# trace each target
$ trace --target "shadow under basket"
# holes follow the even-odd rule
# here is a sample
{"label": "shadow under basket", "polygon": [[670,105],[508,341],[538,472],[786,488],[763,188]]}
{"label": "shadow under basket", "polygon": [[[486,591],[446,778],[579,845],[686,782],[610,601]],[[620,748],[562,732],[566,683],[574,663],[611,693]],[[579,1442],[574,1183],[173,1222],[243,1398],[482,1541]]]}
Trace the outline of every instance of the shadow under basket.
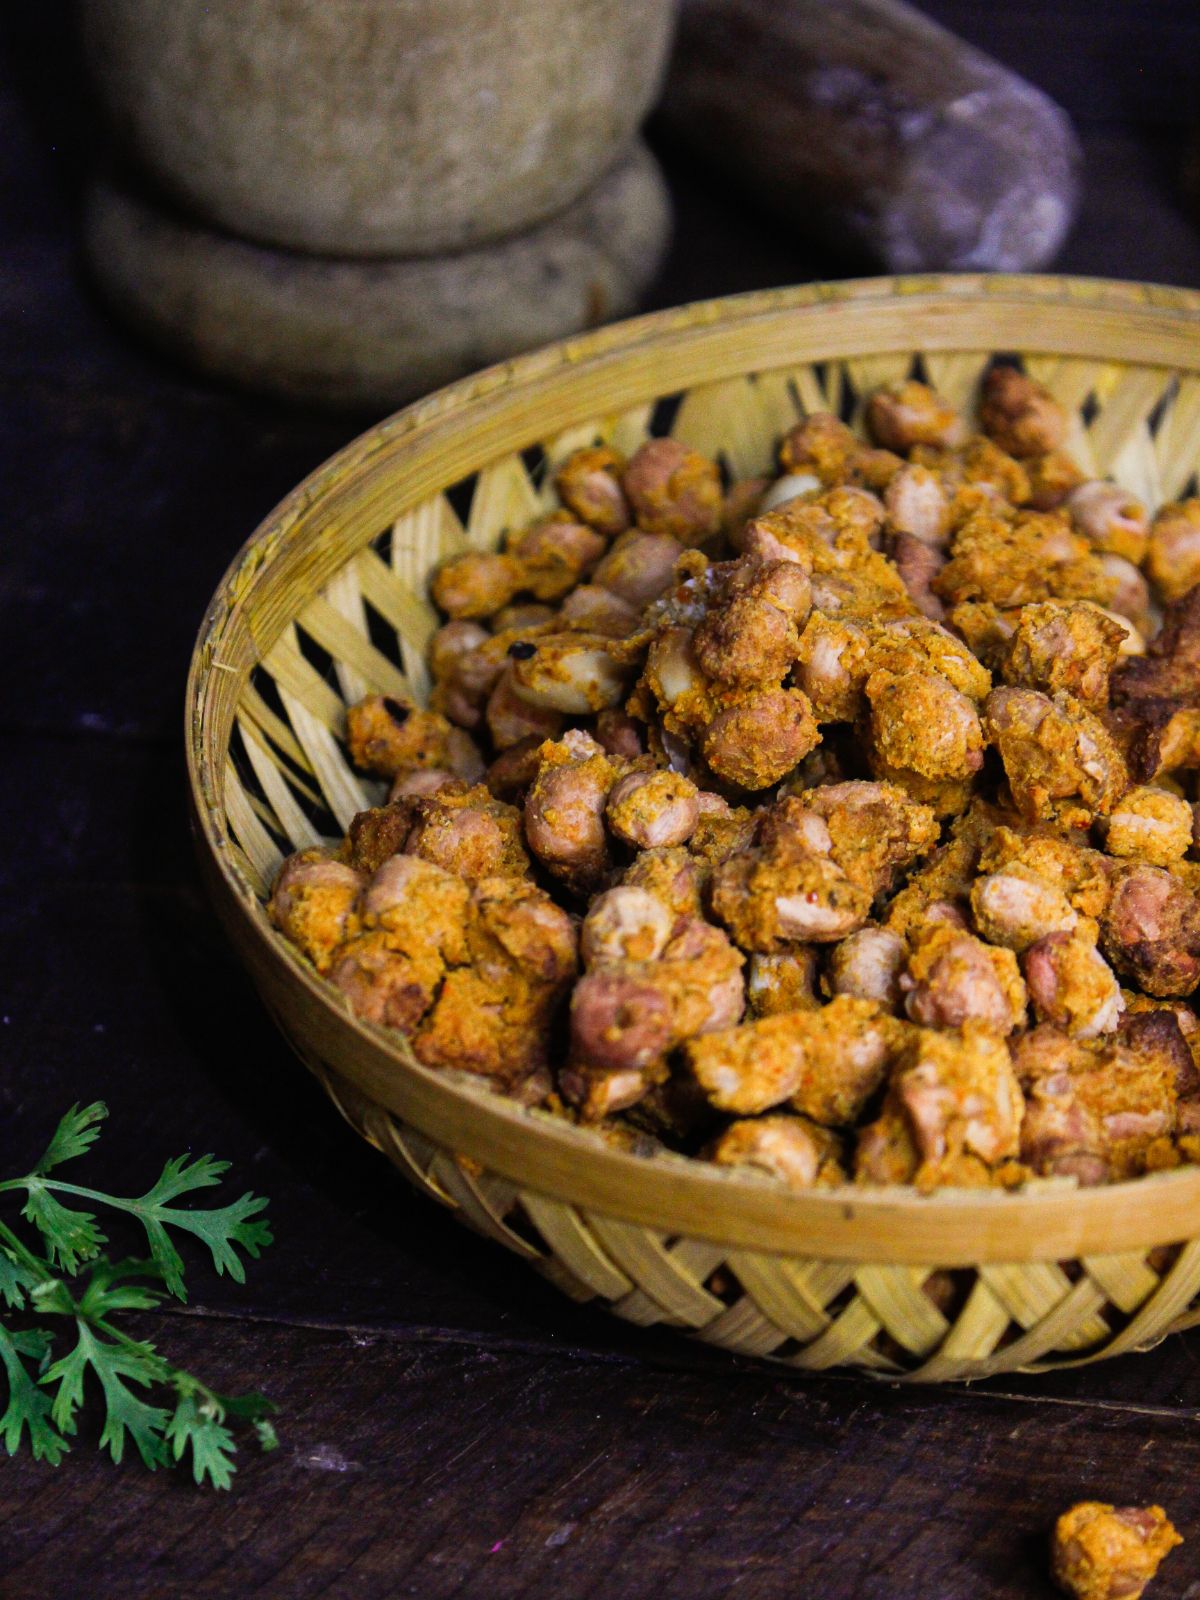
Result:
{"label": "shadow under basket", "polygon": [[659,313],[555,345],[454,385],[380,423],[307,479],[268,517],[234,561],[205,616],[188,678],[187,743],[191,797],[205,876],[218,911],[275,1019],[350,1123],[424,1192],[533,1265],[575,1300],[597,1298],[634,1324],[667,1323],[729,1350],[812,1369],[850,1365],[926,1381],[978,1378],[1010,1370],[1041,1370],[1139,1350],[1200,1320],[1200,1169],[1189,1168],[1093,1190],[1050,1179],[1015,1193],[848,1188],[795,1194],[770,1181],[674,1156],[638,1158],[547,1114],[525,1110],[472,1079],[422,1068],[399,1034],[365,1024],[268,923],[263,901],[282,855],[342,833],[357,810],[382,801],[382,787],[352,771],[344,751],[345,706],[370,691],[426,697],[426,647],[438,621],[425,592],[429,569],[454,550],[484,548],[554,504],[552,470],[573,449],[604,439],[628,453],[650,434],[668,432],[720,460],[733,478],[769,471],[777,438],[805,412],[828,409],[859,426],[864,398],[878,384],[919,374],[965,411],[994,360],[1017,361],[1052,390],[1071,416],[1066,446],[1088,474],[1111,476],[1151,505],[1191,492],[1200,455],[1200,292],[1086,280],[977,276],[870,280],[759,293]]}

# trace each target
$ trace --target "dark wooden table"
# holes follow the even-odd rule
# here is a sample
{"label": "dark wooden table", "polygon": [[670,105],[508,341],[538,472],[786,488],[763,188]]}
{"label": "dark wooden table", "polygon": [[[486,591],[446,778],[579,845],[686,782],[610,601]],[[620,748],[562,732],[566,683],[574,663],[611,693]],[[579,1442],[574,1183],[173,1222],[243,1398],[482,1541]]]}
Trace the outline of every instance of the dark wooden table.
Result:
{"label": "dark wooden table", "polygon": [[[1058,1510],[1078,1496],[1164,1501],[1188,1538],[1154,1593],[1200,1595],[1200,1335],[1177,1337],[1153,1353],[1047,1379],[1004,1380],[968,1391],[905,1390],[847,1376],[805,1379],[636,1332],[569,1303],[421,1201],[343,1126],[275,1034],[198,896],[182,802],[181,691],[192,638],[206,599],[233,551],[279,495],[367,421],[299,413],[223,392],[161,362],[111,326],[78,276],[76,206],[91,139],[59,0],[4,15],[7,70],[0,88],[0,408],[0,1171],[22,1171],[65,1106],[103,1096],[113,1113],[91,1175],[134,1193],[175,1150],[213,1150],[235,1162],[235,1177],[270,1196],[277,1241],[242,1288],[196,1270],[192,1303],[147,1320],[163,1346],[227,1388],[262,1386],[279,1405],[280,1450],[244,1460],[232,1495],[199,1492],[178,1476],[110,1465],[85,1437],[57,1471],[21,1458],[0,1467],[0,1594],[6,1597],[495,1597],[864,1597],[916,1600],[1046,1595],[1044,1533]],[[1177,177],[1200,59],[1200,10],[1192,0],[1098,6],[1090,0],[939,0],[927,8],[1055,93],[1078,118],[1088,155],[1088,197],[1062,269],[1200,285],[1200,231],[1180,202]],[[838,273],[832,262],[663,147],[678,209],[678,238],[653,304]]]}

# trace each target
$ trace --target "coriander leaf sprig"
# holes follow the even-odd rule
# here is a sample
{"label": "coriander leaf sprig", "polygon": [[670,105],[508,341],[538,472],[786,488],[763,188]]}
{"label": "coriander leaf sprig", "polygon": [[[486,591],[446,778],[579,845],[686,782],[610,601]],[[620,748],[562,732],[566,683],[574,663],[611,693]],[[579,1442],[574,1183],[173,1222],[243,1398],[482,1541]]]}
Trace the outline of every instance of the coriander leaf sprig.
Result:
{"label": "coriander leaf sprig", "polygon": [[22,1213],[42,1234],[50,1259],[70,1275],[83,1263],[96,1256],[107,1239],[91,1213],[66,1207],[56,1197],[61,1194],[95,1202],[135,1217],[145,1229],[151,1254],[171,1295],[186,1301],[182,1260],[167,1231],[169,1226],[192,1234],[208,1246],[217,1274],[227,1272],[237,1283],[245,1282],[244,1265],[236,1253],[239,1246],[255,1260],[272,1239],[268,1223],[256,1217],[267,1207],[267,1199],[247,1193],[231,1205],[211,1210],[175,1208],[169,1203],[187,1193],[219,1184],[230,1164],[207,1155],[194,1158],[184,1155],[168,1160],[159,1179],[145,1195],[130,1200],[45,1176],[54,1168],[85,1152],[97,1137],[108,1108],[98,1102],[84,1108],[73,1107],[61,1121],[46,1151],[29,1175],[0,1183],[0,1191],[24,1190],[27,1197]]}
{"label": "coriander leaf sprig", "polygon": [[[0,1301],[32,1325],[11,1326],[12,1317],[0,1317],[0,1367],[7,1385],[8,1404],[0,1419],[0,1437],[12,1455],[26,1434],[34,1457],[58,1465],[77,1429],[89,1377],[98,1385],[106,1413],[100,1443],[118,1463],[129,1439],[148,1468],[178,1463],[189,1453],[195,1482],[230,1487],[236,1443],[226,1420],[252,1424],[262,1450],[277,1443],[268,1415],[274,1408],[262,1395],[224,1396],[162,1356],[150,1341],[132,1338],[111,1320],[121,1313],[153,1310],[169,1295],[185,1301],[184,1263],[169,1230],[192,1235],[207,1247],[216,1271],[243,1283],[246,1271],[239,1250],[254,1259],[273,1238],[263,1213],[267,1200],[248,1193],[223,1208],[184,1208],[173,1203],[189,1193],[218,1184],[229,1165],[210,1156],[171,1158],[151,1190],[136,1199],[120,1197],[46,1176],[60,1165],[87,1152],[98,1136],[107,1108],[100,1102],[67,1112],[31,1174],[0,1182],[0,1195],[25,1193],[21,1214],[36,1231],[44,1254],[35,1253],[8,1224],[0,1219]],[[92,1213],[63,1203],[59,1196],[81,1199],[133,1217],[145,1231],[151,1258],[112,1261],[100,1252],[107,1239]],[[73,1325],[74,1345],[54,1360],[54,1334]],[[83,1283],[76,1294],[67,1280]]]}

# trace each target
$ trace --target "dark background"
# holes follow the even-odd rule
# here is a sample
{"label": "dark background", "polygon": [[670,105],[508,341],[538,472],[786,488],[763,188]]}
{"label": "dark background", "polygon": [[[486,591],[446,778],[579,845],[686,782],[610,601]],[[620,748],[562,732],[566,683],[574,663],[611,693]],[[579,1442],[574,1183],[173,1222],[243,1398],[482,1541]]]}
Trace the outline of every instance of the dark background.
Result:
{"label": "dark background", "polygon": [[[0,1009],[0,1173],[24,1171],[66,1105],[103,1096],[113,1113],[87,1180],[136,1193],[176,1150],[213,1150],[235,1162],[235,1179],[271,1196],[277,1242],[242,1289],[194,1268],[192,1303],[149,1320],[161,1345],[226,1389],[261,1385],[280,1405],[280,1451],[244,1462],[232,1496],[196,1492],[183,1478],[110,1465],[85,1437],[57,1471],[22,1459],[0,1464],[0,1596],[115,1596],[643,1596],[1012,1597],[1044,1594],[1045,1528],[1073,1498],[1161,1499],[1188,1538],[1154,1593],[1200,1595],[1200,1335],[1180,1336],[1153,1353],[1047,1379],[1002,1380],[970,1391],[901,1390],[842,1375],[807,1380],[629,1329],[568,1302],[422,1201],[345,1127],[274,1033],[198,895],[183,807],[182,684],[204,604],[235,549],[286,489],[373,418],[330,418],[233,395],[168,365],[110,323],[80,278],[75,239],[79,195],[94,141],[63,4],[36,0],[0,17]],[[1200,76],[1200,7],[1197,3],[941,0],[924,8],[1047,89],[1074,115],[1087,153],[1086,201],[1060,270],[1200,286],[1200,229],[1179,182]],[[650,129],[677,203],[676,241],[651,305],[840,273],[840,265],[692,164]]]}

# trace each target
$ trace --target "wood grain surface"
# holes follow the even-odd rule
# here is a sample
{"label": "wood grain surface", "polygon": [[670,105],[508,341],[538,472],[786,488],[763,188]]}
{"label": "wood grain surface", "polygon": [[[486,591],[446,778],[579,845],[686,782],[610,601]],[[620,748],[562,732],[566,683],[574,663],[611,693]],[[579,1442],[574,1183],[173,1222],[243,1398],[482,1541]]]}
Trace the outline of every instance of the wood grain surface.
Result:
{"label": "wood grain surface", "polygon": [[[824,1600],[1013,1600],[1052,1593],[1044,1576],[1044,1533],[1062,1506],[1083,1495],[1162,1501],[1187,1539],[1150,1592],[1164,1600],[1200,1594],[1200,1334],[1180,1336],[1153,1353],[1047,1379],[1002,1379],[966,1392],[899,1391],[860,1379],[794,1379],[621,1326],[567,1301],[411,1194],[332,1114],[263,1015],[200,898],[185,821],[180,719],[183,679],[196,622],[225,564],[248,530],[295,481],[372,419],[329,419],[226,395],[151,357],[110,327],[75,274],[75,201],[91,134],[65,43],[68,6],[46,0],[0,19],[0,489],[0,1166],[17,1170],[73,1099],[107,1098],[112,1118],[90,1165],[95,1180],[133,1191],[176,1149],[214,1150],[271,1202],[278,1241],[241,1288],[195,1269],[192,1305],[147,1321],[165,1348],[228,1386],[259,1384],[280,1404],[280,1451],[245,1463],[232,1495],[201,1494],[176,1477],[109,1465],[84,1438],[59,1469],[0,1460],[0,1596],[25,1597],[498,1597],[820,1597]],[[1200,18],[1191,4],[1005,6],[939,0],[929,11],[1055,94],[1078,119],[1089,164],[1084,210],[1061,269],[1200,286],[1200,235],[1178,202],[1175,179],[1200,51]],[[654,304],[838,273],[838,268],[660,144],[678,207],[678,240]],[[236,1057],[221,1047],[231,1018],[243,1043]]]}

